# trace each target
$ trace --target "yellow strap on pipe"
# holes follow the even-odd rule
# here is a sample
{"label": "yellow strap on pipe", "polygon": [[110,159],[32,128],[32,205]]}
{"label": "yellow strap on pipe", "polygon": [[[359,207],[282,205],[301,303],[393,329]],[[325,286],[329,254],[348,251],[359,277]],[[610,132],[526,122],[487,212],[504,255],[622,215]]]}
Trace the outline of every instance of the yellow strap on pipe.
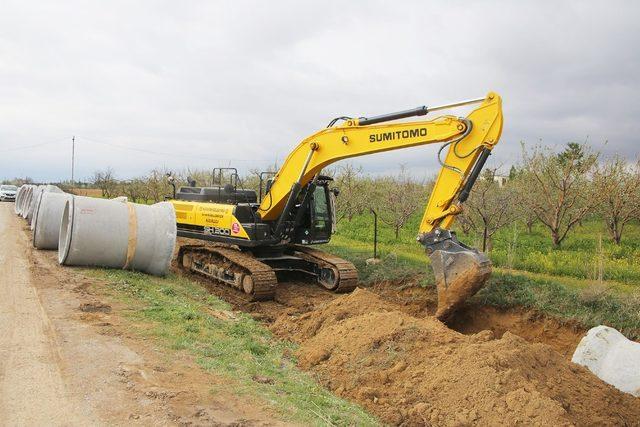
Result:
{"label": "yellow strap on pipe", "polygon": [[137,218],[135,208],[132,203],[127,202],[128,212],[128,240],[126,261],[122,269],[128,269],[135,255],[137,243]]}

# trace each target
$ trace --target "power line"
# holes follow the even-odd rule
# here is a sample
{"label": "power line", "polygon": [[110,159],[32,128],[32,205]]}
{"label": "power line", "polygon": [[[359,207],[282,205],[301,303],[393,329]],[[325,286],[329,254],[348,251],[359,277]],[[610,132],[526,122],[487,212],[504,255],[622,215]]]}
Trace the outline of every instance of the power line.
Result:
{"label": "power line", "polygon": [[17,147],[6,149],[0,150],[0,152],[7,152],[24,150],[28,149],[35,148],[47,145],[52,144],[60,143],[64,141],[68,141],[66,138],[63,140],[52,141],[48,142],[30,145]]}

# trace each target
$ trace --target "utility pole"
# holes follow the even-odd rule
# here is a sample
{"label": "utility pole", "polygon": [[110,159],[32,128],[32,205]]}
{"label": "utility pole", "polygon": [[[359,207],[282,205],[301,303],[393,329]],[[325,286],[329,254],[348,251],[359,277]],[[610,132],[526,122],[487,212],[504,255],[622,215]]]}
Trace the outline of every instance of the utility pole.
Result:
{"label": "utility pole", "polygon": [[75,150],[75,136],[73,136],[72,139],[72,147],[71,166],[71,184],[73,187],[74,181],[74,170]]}

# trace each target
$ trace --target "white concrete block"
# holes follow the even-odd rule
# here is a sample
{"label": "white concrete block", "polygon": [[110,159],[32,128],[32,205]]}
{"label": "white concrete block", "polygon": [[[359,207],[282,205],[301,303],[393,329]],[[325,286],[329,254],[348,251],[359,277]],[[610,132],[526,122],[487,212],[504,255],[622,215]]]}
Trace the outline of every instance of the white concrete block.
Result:
{"label": "white concrete block", "polygon": [[590,329],[580,342],[573,355],[572,361],[586,367],[602,380],[614,386],[620,390],[640,397],[640,343],[635,342],[628,339],[614,328],[601,325]]}

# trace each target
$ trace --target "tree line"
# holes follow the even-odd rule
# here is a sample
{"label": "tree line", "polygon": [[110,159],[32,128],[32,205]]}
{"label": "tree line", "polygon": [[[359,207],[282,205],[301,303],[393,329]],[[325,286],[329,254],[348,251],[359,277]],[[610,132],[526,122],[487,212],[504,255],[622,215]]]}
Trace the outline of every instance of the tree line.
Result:
{"label": "tree line", "polygon": [[[543,224],[554,247],[559,248],[573,229],[589,216],[596,216],[602,219],[612,241],[619,246],[626,226],[632,221],[640,219],[640,165],[638,161],[630,163],[618,156],[605,159],[586,144],[570,143],[561,151],[556,153],[548,147],[538,146],[528,149],[523,145],[522,158],[518,165],[511,166],[508,176],[499,176],[497,168],[485,168],[457,220],[464,233],[474,232],[482,237],[482,250],[491,250],[493,236],[500,230],[518,221],[524,223],[530,233],[534,224]],[[342,192],[338,202],[338,218],[349,221],[356,215],[360,215],[375,207],[384,223],[394,228],[396,235],[410,217],[424,206],[436,179],[419,181],[409,178],[403,169],[397,176],[366,177],[360,169],[348,164],[338,168],[335,181]]]}
{"label": "tree line", "polygon": [[[543,224],[554,247],[560,247],[572,230],[589,216],[597,216],[602,219],[613,243],[620,244],[626,227],[630,221],[640,219],[640,162],[631,163],[618,156],[605,159],[586,144],[568,143],[560,153],[540,145],[529,149],[523,145],[522,158],[517,165],[512,166],[507,176],[498,175],[498,168],[485,168],[457,220],[464,233],[474,232],[481,237],[483,250],[491,250],[493,236],[500,230],[516,222],[524,223],[530,233],[534,224]],[[340,192],[337,202],[337,221],[351,221],[356,215],[368,214],[373,208],[383,223],[394,230],[396,239],[411,217],[423,209],[436,179],[416,179],[402,166],[395,175],[371,176],[349,162],[323,172],[333,177]],[[168,169],[154,169],[145,175],[131,179],[118,180],[112,167],[95,172],[89,182],[107,198],[126,196],[133,202],[158,202],[171,195],[173,190],[167,179]],[[205,170],[185,169],[171,174],[177,186],[189,185],[210,186],[215,181],[211,171]],[[241,177],[223,176],[222,183],[236,180],[238,187],[259,190],[261,174],[256,169]],[[275,164],[270,171],[278,170]]]}

